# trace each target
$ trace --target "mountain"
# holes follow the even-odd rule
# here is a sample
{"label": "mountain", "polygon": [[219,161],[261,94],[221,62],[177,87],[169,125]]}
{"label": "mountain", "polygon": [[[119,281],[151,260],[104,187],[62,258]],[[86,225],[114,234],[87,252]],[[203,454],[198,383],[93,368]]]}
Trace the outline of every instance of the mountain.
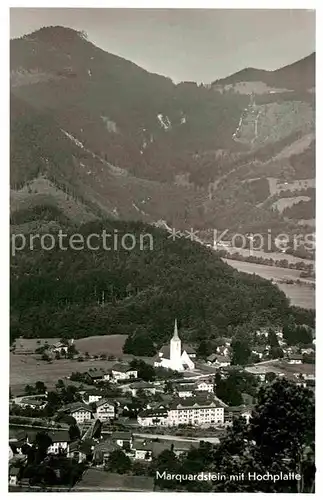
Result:
{"label": "mountain", "polygon": [[217,80],[213,84],[214,86],[221,85],[228,85],[243,82],[263,82],[269,87],[273,87],[295,91],[305,92],[315,88],[315,53],[313,53],[308,56],[296,62],[273,71],[262,70],[254,68],[246,68],[225,78]]}
{"label": "mountain", "polygon": [[[284,294],[268,280],[236,271],[207,248],[183,238],[172,241],[166,231],[138,222],[131,222],[104,220],[99,222],[89,222],[77,228],[77,234],[83,235],[84,241],[90,235],[102,235],[103,230],[112,237],[108,238],[109,251],[100,244],[97,251],[92,251],[87,247],[82,251],[78,251],[69,246],[63,252],[59,246],[58,232],[53,229],[51,233],[56,242],[51,251],[39,248],[39,239],[33,250],[29,248],[16,252],[12,259],[11,290],[11,340],[21,335],[25,337],[60,337],[64,336],[76,338],[108,334],[129,334],[152,341],[159,346],[169,339],[174,318],[179,318],[183,338],[198,344],[203,330],[204,338],[214,339],[243,324],[263,325],[268,322],[280,324],[293,312]],[[121,245],[125,234],[132,234],[136,245],[131,251],[125,249],[126,245]],[[63,244],[64,246],[76,229],[68,228]],[[98,237],[92,238],[92,244],[100,242]]]}
{"label": "mountain", "polygon": [[48,27],[11,41],[11,207],[21,225],[25,215],[29,221],[35,217],[35,207],[54,207],[75,224],[105,217],[148,222],[163,220],[174,227],[204,230],[211,228],[251,231],[272,229],[273,233],[289,230],[290,234],[299,232],[300,223],[310,230],[314,217],[313,208],[315,180],[314,92],[315,59],[314,55],[273,72],[247,69],[209,86],[186,82],[176,85],[168,78],[147,72],[131,62],[106,52],[92,44],[82,32],[60,27]]}

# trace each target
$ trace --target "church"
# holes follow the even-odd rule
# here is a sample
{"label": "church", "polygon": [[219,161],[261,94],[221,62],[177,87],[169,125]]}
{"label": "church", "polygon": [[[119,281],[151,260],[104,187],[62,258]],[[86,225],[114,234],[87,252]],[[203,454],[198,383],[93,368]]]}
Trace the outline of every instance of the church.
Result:
{"label": "church", "polygon": [[182,350],[182,344],[178,334],[177,320],[175,318],[174,332],[173,336],[170,341],[170,345],[164,345],[159,351],[155,359],[154,364],[155,367],[162,367],[182,372],[182,371],[187,370],[194,370],[195,364],[192,360],[196,358],[196,353],[194,349],[184,344]]}

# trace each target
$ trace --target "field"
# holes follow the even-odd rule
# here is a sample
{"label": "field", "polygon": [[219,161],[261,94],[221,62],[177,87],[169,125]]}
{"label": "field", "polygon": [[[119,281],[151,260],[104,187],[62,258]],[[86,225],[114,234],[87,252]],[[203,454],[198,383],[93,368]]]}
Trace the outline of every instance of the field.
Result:
{"label": "field", "polygon": [[[231,259],[222,259],[227,263],[240,271],[252,274],[254,273],[266,279],[271,280],[282,290],[291,301],[291,304],[297,306],[307,308],[315,309],[315,297],[314,278],[300,278],[300,271],[293,269],[281,268],[273,266],[269,266],[240,261],[236,261]],[[280,283],[281,280],[299,280],[302,284],[290,284]]]}
{"label": "field", "polygon": [[[227,247],[222,248],[220,244],[218,244],[218,249],[225,249],[229,254],[238,253],[245,257],[253,256],[266,259],[281,260],[286,260],[290,263],[302,262],[307,265],[312,264],[314,267],[314,260],[304,259],[285,253],[279,252],[266,252],[263,250],[251,250],[247,248]],[[255,248],[257,244],[256,242]]]}
{"label": "field", "polygon": [[70,376],[72,372],[85,372],[92,368],[101,368],[108,369],[112,367],[115,361],[94,360],[88,360],[83,362],[79,362],[75,360],[55,360],[51,363],[46,362],[41,360],[39,356],[35,355],[16,355],[10,352],[10,386],[14,395],[22,394],[24,387],[28,384],[33,384],[39,380],[44,382],[49,389],[53,388],[58,380]]}
{"label": "field", "polygon": [[75,340],[75,346],[78,351],[82,353],[88,352],[90,355],[101,354],[105,353],[105,354],[109,355],[111,354],[117,357],[123,356],[123,346],[127,337],[126,335],[105,335],[103,336],[96,336],[85,338]]}

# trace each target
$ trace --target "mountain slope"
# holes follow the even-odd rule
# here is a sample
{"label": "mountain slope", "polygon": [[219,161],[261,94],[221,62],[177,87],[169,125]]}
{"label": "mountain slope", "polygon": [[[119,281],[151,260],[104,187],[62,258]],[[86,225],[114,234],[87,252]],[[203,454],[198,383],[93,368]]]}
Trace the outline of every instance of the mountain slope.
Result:
{"label": "mountain slope", "polygon": [[[48,27],[11,42],[11,179],[13,210],[23,210],[43,201],[51,188],[50,202],[64,211],[67,217],[75,218],[75,212],[62,203],[62,192],[80,207],[79,221],[87,211],[97,218],[112,217],[153,222],[163,219],[175,227],[217,228],[244,229],[266,228],[269,224],[297,233],[299,210],[293,211],[288,218],[272,209],[277,197],[270,190],[270,186],[297,182],[301,179],[314,177],[314,101],[308,87],[314,80],[314,56],[273,72],[243,70],[226,81],[237,82],[243,77],[250,81],[262,75],[264,88],[259,94],[243,91],[219,91],[216,85],[209,87],[192,83],[173,84],[170,79],[150,73],[130,62],[101,50],[86,39],[85,34],[63,27]],[[313,218],[312,203],[301,209],[307,220]],[[254,178],[264,187],[256,196]],[[26,196],[19,193],[27,183],[31,184]],[[284,91],[271,93],[269,85]],[[227,84],[225,80],[216,83],[223,89]],[[304,192],[295,195],[309,195]]]}
{"label": "mountain slope", "polygon": [[[62,251],[57,244],[50,252],[39,248],[20,250],[12,259],[11,292],[12,335],[60,337],[66,334],[75,338],[94,335],[139,333],[146,335],[159,344],[168,339],[174,317],[179,319],[186,338],[199,342],[202,328],[204,334],[213,338],[227,333],[228,329],[252,320],[263,324],[269,321],[281,323],[290,311],[286,296],[268,281],[255,276],[239,273],[216,257],[213,252],[198,244],[183,238],[172,242],[165,231],[138,223],[129,223],[106,220],[101,222],[92,222],[77,228],[77,232],[83,235],[84,239],[91,234],[102,234],[103,229],[113,237],[107,239],[110,252],[101,246],[96,252],[86,248],[82,251],[76,251],[67,245],[67,250]],[[122,236],[130,233],[134,236],[135,246],[131,251],[123,249]],[[74,230],[68,229],[66,235],[75,234]],[[102,240],[95,238],[95,244]]]}

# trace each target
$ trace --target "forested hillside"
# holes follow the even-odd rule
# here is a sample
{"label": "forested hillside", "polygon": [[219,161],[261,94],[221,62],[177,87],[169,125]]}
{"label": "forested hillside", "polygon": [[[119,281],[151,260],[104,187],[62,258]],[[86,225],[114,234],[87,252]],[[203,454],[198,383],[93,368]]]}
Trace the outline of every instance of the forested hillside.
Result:
{"label": "forested hillside", "polygon": [[[108,221],[85,224],[76,231],[85,236],[94,233],[101,234],[104,228],[109,234],[118,236],[118,250],[62,250],[57,246],[52,250],[42,250],[34,244],[34,250],[17,251],[12,260],[11,283],[11,321],[12,337],[19,335],[27,337],[79,337],[110,334],[135,334],[149,338],[156,344],[161,344],[169,338],[174,318],[178,318],[183,336],[193,341],[199,340],[203,331],[205,339],[227,334],[235,326],[253,322],[260,325],[268,321],[280,325],[292,311],[284,294],[268,281],[255,276],[238,272],[223,262],[209,249],[183,238],[171,241],[167,232],[139,223]],[[133,251],[122,249],[120,243],[122,236],[126,233],[134,234],[137,243]],[[152,234],[153,248],[148,237],[143,238],[144,248],[140,249],[140,234]],[[70,230],[66,234],[76,233]]]}

